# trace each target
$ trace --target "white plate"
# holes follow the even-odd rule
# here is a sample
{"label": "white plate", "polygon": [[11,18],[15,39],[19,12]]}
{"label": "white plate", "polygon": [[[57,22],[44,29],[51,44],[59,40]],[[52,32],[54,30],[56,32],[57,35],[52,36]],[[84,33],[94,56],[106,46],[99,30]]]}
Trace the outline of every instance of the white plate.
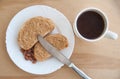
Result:
{"label": "white plate", "polygon": [[67,58],[71,58],[70,57],[73,51],[74,45],[74,36],[71,24],[70,23],[68,20],[62,13],[55,9],[44,5],[34,5],[36,6],[31,6],[22,10],[14,16],[9,25],[6,33],[6,45],[8,53],[12,61],[21,69],[27,72],[34,74],[48,74],[53,72],[59,69],[64,65],[56,59],[54,58],[53,57],[43,62],[37,62],[36,64],[32,64],[30,61],[26,61],[23,56],[23,55],[20,50],[19,46],[17,42],[17,39],[18,33],[20,29],[22,24],[27,20],[33,17],[38,16],[48,17],[48,18],[52,19],[55,24],[56,24],[57,30],[59,30],[60,33],[67,37],[69,44],[68,48],[64,49],[61,51],[60,52],[64,54]]}

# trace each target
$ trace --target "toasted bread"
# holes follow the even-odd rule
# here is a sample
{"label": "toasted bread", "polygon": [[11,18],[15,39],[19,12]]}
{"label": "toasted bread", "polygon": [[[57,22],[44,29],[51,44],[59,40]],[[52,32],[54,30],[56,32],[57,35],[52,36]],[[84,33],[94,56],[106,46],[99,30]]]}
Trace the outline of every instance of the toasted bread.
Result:
{"label": "toasted bread", "polygon": [[50,19],[39,16],[37,17],[32,18],[25,22],[23,26],[20,30],[18,36],[18,42],[19,46],[25,50],[27,50],[33,47],[38,40],[37,39],[37,35],[41,34],[39,35],[44,36],[51,32],[54,28],[56,26],[54,24]]}
{"label": "toasted bread", "polygon": [[[48,42],[59,50],[61,50],[67,47],[68,47],[68,42],[66,37],[60,34],[52,34],[47,36],[43,39],[46,39]],[[34,57],[39,61],[43,61],[47,59],[51,56],[42,46],[38,41],[34,48]]]}

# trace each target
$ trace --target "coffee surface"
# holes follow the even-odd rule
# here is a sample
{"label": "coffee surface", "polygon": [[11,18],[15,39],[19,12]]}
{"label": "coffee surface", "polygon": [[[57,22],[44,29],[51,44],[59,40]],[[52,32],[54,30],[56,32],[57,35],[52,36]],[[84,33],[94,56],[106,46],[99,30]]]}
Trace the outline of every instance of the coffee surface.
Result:
{"label": "coffee surface", "polygon": [[97,13],[93,11],[88,11],[86,12],[85,12],[81,15],[79,17],[77,21],[77,28],[80,34],[84,37],[88,39],[95,39],[99,37],[103,32],[104,30],[104,24],[105,26],[104,21],[102,17],[102,16]]}

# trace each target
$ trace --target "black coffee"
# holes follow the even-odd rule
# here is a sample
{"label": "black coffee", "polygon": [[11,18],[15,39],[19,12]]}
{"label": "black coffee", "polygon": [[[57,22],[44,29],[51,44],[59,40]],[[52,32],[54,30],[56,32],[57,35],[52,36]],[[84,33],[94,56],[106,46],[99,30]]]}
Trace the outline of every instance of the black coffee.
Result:
{"label": "black coffee", "polygon": [[103,19],[102,16],[95,12],[91,11],[86,11],[88,12],[85,12],[81,15],[79,17],[77,21],[77,28],[80,34],[84,37],[88,39],[95,39],[99,37],[103,32],[104,30],[104,26],[105,24]]}

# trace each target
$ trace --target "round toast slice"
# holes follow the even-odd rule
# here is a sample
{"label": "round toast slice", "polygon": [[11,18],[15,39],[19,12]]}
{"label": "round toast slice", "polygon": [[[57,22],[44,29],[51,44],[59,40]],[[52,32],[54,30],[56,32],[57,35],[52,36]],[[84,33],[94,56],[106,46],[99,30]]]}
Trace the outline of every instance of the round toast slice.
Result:
{"label": "round toast slice", "polygon": [[38,40],[37,39],[37,35],[45,36],[46,35],[51,32],[54,28],[55,26],[52,20],[50,20],[50,19],[39,16],[38,17],[34,17],[25,22],[19,32],[18,37],[18,42],[19,46],[25,50],[27,50],[33,47]]}
{"label": "round toast slice", "polygon": [[[50,34],[52,35],[48,35],[43,39],[46,39],[48,42],[59,50],[61,50],[67,47],[68,47],[68,41],[66,37],[60,34]],[[39,61],[43,61],[47,59],[51,56],[42,46],[38,41],[34,48],[34,57]]]}

